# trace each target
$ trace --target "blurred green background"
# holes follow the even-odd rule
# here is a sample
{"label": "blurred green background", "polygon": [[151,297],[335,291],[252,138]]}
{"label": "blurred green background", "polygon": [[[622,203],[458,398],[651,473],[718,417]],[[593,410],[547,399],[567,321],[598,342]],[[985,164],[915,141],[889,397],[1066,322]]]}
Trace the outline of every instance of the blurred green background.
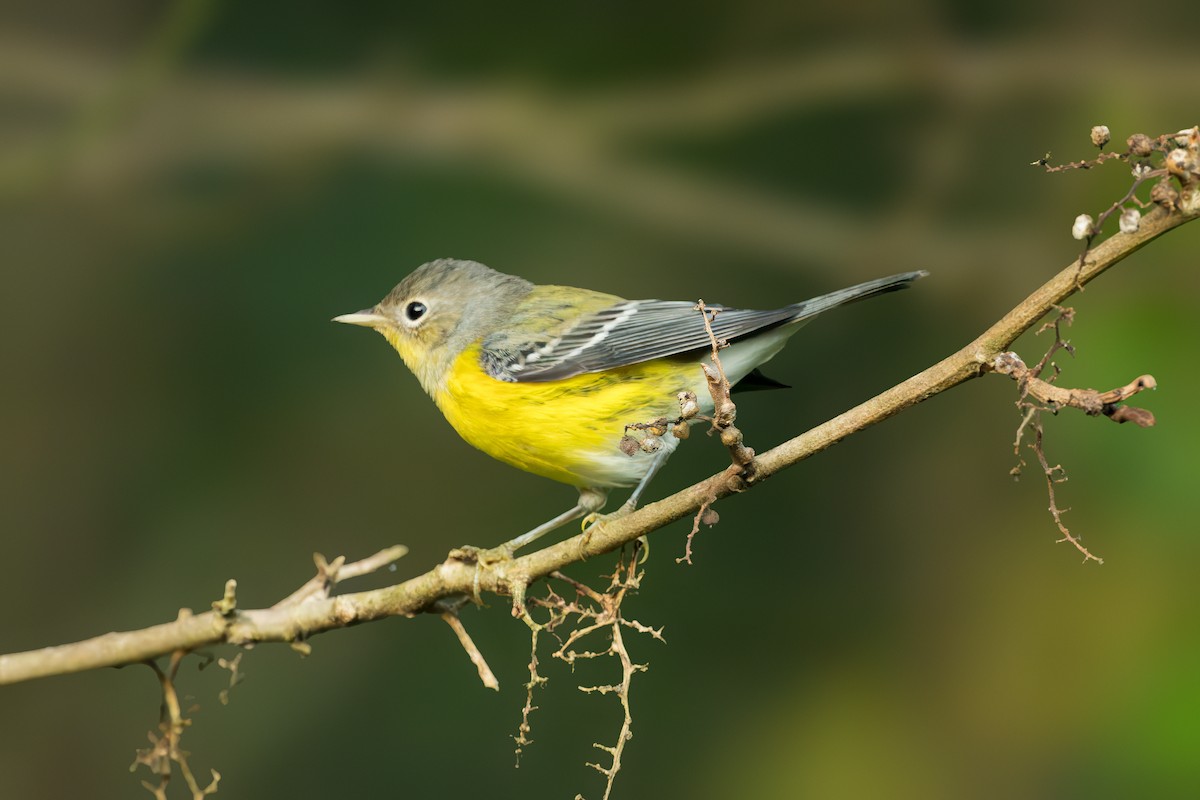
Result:
{"label": "blurred green background", "polygon": [[[760,450],[821,421],[958,349],[1076,255],[1074,215],[1099,212],[1129,185],[1123,166],[1051,176],[1027,165],[1048,151],[1063,160],[1090,156],[1090,125],[1154,135],[1197,123],[1193,29],[1086,3],[844,3],[819,9],[771,2],[455,4],[9,1],[0,8],[0,366],[0,530],[6,567],[0,586],[0,651],[11,652],[169,620],[181,605],[203,610],[235,576],[243,606],[270,605],[309,578],[312,551],[360,557],[397,542],[413,548],[396,573],[357,582],[356,589],[422,572],[457,544],[494,544],[566,508],[574,491],[496,464],[459,441],[381,338],[327,321],[374,302],[416,265],[439,256],[470,257],[539,282],[573,283],[620,294],[773,306],[895,271],[924,268],[934,274],[912,291],[829,315],[794,339],[769,372],[797,389],[745,397],[739,422]],[[633,656],[652,665],[633,685],[634,728],[617,797],[1032,798],[1195,796],[1200,783],[1200,707],[1196,514],[1196,228],[1184,228],[1143,250],[1081,294],[1063,385],[1109,388],[1149,371],[1163,388],[1145,399],[1160,425],[1145,431],[1070,414],[1047,420],[1048,457],[1068,468],[1066,521],[1106,563],[1085,565],[1057,536],[1038,475],[1013,483],[1014,385],[996,378],[966,384],[720,505],[721,524],[700,534],[695,567],[676,566],[688,524],[659,531],[632,616],[665,629],[667,645],[633,637]],[[528,632],[497,602],[464,618],[502,682],[499,695],[483,689],[448,629],[436,618],[384,622],[319,637],[306,660],[278,645],[248,652],[230,706],[216,702],[222,675],[185,666],[182,684],[200,706],[184,741],[197,771],[224,774],[220,797],[600,797],[591,742],[612,743],[621,719],[615,699],[581,695],[574,686],[614,679],[614,663],[571,672],[545,658],[531,747],[517,770],[511,764],[528,658]],[[0,797],[147,797],[126,768],[157,719],[158,690],[149,669],[130,667],[0,688]],[[650,492],[659,497],[724,466],[724,452],[705,438],[690,440]],[[612,561],[598,558],[570,571],[596,583]],[[1048,343],[1027,336],[1016,349],[1034,361]]]}

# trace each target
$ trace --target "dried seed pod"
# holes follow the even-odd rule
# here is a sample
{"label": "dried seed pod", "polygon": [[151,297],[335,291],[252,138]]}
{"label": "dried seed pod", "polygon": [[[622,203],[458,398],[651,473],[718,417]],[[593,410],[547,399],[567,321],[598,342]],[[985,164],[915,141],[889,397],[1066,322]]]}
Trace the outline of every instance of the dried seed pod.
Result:
{"label": "dried seed pod", "polygon": [[1075,239],[1080,240],[1086,239],[1094,233],[1094,222],[1092,217],[1087,214],[1079,214],[1075,220],[1072,227],[1072,235]]}
{"label": "dried seed pod", "polygon": [[679,392],[677,396],[680,404],[681,418],[685,420],[691,419],[699,414],[699,407],[696,394],[690,391]]}
{"label": "dried seed pod", "polygon": [[1178,191],[1165,179],[1155,184],[1150,193],[1150,197],[1153,202],[1168,209],[1174,209],[1177,205],[1179,197]]}
{"label": "dried seed pod", "polygon": [[1119,227],[1122,233],[1130,234],[1136,232],[1140,226],[1141,215],[1139,210],[1135,208],[1124,209],[1119,219]]}
{"label": "dried seed pod", "polygon": [[1145,134],[1138,133],[1132,135],[1126,140],[1126,144],[1131,155],[1137,157],[1145,157],[1150,155],[1153,150],[1152,140]]}
{"label": "dried seed pod", "polygon": [[658,451],[662,448],[663,444],[662,440],[656,436],[647,436],[640,442],[640,449],[644,452],[649,453],[653,453]]}
{"label": "dried seed pod", "polygon": [[1194,154],[1183,148],[1178,148],[1171,151],[1165,159],[1165,165],[1169,172],[1177,176],[1184,181],[1191,180],[1193,173],[1197,172],[1197,161]]}

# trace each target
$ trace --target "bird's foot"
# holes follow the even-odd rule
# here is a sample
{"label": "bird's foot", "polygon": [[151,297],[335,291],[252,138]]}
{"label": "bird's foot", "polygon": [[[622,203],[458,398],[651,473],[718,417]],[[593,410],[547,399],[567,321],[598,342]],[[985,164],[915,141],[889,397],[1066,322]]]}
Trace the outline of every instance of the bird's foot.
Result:
{"label": "bird's foot", "polygon": [[593,512],[582,518],[581,523],[583,534],[579,548],[581,556],[586,558],[586,551],[591,541],[592,536],[606,524],[624,517],[636,510],[636,505],[627,502],[615,511],[607,514],[601,514],[597,512]]}
{"label": "bird's foot", "polygon": [[482,605],[480,586],[480,579],[485,569],[493,572],[499,587],[507,587],[513,599],[512,612],[513,616],[523,621],[536,632],[544,627],[535,622],[529,614],[525,600],[530,581],[528,576],[518,571],[507,570],[506,567],[514,561],[515,549],[509,543],[495,548],[485,549],[472,546],[463,546],[450,551],[448,558],[462,562],[474,564],[471,599],[476,605]]}
{"label": "bird's foot", "polygon": [[486,549],[468,545],[452,549],[448,555],[448,559],[459,561],[466,564],[474,564],[471,599],[477,605],[483,606],[480,590],[480,578],[484,569],[493,569],[497,566],[513,560],[515,549],[506,544],[495,548]]}

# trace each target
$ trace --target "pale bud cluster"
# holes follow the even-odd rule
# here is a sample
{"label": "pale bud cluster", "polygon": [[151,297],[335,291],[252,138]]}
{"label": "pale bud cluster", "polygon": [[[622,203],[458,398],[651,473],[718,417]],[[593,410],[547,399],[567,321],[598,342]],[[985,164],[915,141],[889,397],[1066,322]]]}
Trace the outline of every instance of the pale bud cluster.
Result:
{"label": "pale bud cluster", "polygon": [[[620,441],[619,448],[622,452],[631,457],[639,451],[646,453],[654,453],[660,451],[665,445],[663,438],[669,430],[678,439],[688,438],[688,427],[686,422],[672,422],[666,418],[660,418],[649,422],[633,423],[626,426],[626,433]],[[642,432],[640,438],[628,432],[632,431]]]}
{"label": "pale bud cluster", "polygon": [[[1093,162],[1080,162],[1078,166],[1085,167],[1101,163],[1107,158],[1120,157],[1131,163],[1131,171],[1135,180],[1140,182],[1153,176],[1161,176],[1150,189],[1150,201],[1171,210],[1183,207],[1184,199],[1194,199],[1200,196],[1196,188],[1200,180],[1200,126],[1182,130],[1175,134],[1152,138],[1139,132],[1126,138],[1127,153],[1099,157]],[[1100,225],[1113,213],[1119,210],[1118,227],[1123,234],[1132,234],[1140,229],[1142,215],[1139,209],[1120,207],[1134,194],[1132,189],[1125,199],[1100,216]],[[1079,214],[1074,221],[1070,230],[1074,239],[1090,241],[1099,231],[1096,220],[1089,214]],[[1093,145],[1102,149],[1111,139],[1111,131],[1105,124],[1091,127],[1090,138]],[[1156,170],[1151,160],[1145,160],[1156,153],[1162,154],[1164,168]],[[1176,181],[1185,194],[1175,187]]]}
{"label": "pale bud cluster", "polygon": [[1094,221],[1090,214],[1079,214],[1076,218],[1072,227],[1072,237],[1078,240],[1084,240],[1091,236],[1094,232]]}

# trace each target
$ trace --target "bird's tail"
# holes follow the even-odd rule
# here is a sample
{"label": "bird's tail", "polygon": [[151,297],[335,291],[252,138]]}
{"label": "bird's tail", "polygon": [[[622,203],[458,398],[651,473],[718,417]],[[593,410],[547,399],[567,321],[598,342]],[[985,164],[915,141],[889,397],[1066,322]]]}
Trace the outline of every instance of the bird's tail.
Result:
{"label": "bird's tail", "polygon": [[803,321],[830,309],[885,293],[904,289],[917,280],[929,274],[925,271],[913,271],[876,279],[839,290],[792,305],[795,312],[792,322]]}

